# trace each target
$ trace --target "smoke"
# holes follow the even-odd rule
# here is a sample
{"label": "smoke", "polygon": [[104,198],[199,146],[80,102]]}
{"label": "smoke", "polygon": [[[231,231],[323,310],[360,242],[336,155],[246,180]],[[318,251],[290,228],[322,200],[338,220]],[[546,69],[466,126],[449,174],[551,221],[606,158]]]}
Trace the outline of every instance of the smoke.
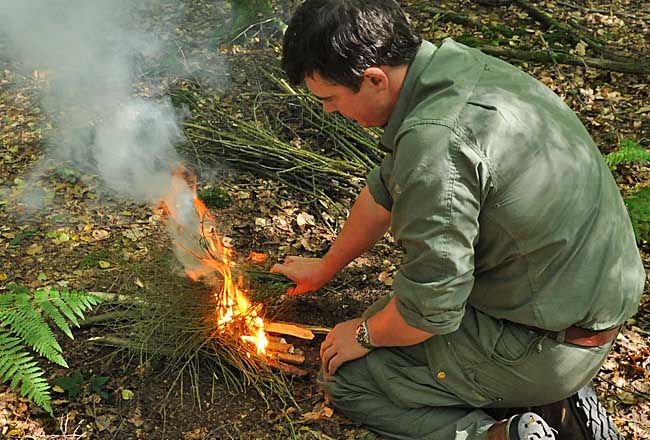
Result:
{"label": "smoke", "polygon": [[[137,85],[149,82],[153,91],[159,84],[143,76],[149,66],[159,64],[162,57],[170,58],[164,49],[169,46],[169,41],[162,43],[153,34],[145,32],[139,20],[144,12],[155,6],[154,1],[110,0],[67,0],[63,1],[41,0],[0,1],[0,35],[12,59],[20,62],[28,72],[39,71],[45,79],[42,94],[42,106],[54,122],[56,135],[48,141],[48,155],[54,158],[73,161],[83,170],[98,174],[110,189],[119,194],[149,203],[157,201],[171,184],[171,173],[180,160],[173,146],[184,139],[179,124],[180,118],[168,99],[161,97],[137,97]],[[196,69],[198,61],[186,59],[174,65],[192,64],[192,69]]]}

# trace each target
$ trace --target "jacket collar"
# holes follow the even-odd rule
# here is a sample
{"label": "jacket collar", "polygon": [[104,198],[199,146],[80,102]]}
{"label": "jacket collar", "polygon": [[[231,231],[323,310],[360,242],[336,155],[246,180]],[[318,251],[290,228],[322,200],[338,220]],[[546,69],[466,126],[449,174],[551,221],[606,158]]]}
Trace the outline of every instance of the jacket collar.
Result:
{"label": "jacket collar", "polygon": [[394,141],[396,135],[409,109],[410,109],[416,82],[426,67],[437,48],[435,45],[423,39],[422,43],[409,67],[400,90],[399,95],[392,113],[387,123],[384,128],[384,132],[380,142],[380,147],[388,151],[393,151],[395,146]]}

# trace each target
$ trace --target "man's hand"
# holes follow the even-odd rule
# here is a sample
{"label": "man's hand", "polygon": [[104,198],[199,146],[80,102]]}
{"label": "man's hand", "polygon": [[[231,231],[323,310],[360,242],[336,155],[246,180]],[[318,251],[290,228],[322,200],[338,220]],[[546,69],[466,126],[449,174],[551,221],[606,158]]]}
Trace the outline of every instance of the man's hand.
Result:
{"label": "man's hand", "polygon": [[309,258],[293,256],[288,256],[282,264],[276,264],[271,268],[271,272],[282,274],[296,283],[296,287],[290,290],[287,294],[296,295],[317,290],[332,278],[334,274],[328,271],[323,259],[319,258]]}
{"label": "man's hand", "polygon": [[337,324],[327,336],[325,340],[321,345],[320,354],[322,361],[322,367],[325,372],[330,375],[334,375],[339,366],[346,362],[360,358],[366,355],[370,351],[362,346],[356,341],[356,329],[362,321],[361,317]]}

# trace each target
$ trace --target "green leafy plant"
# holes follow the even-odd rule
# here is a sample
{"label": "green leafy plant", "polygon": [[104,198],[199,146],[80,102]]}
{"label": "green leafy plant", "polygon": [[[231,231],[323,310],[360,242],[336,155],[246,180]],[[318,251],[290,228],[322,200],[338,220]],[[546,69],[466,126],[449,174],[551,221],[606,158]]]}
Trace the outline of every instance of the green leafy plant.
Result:
{"label": "green leafy plant", "polygon": [[620,143],[620,147],[615,151],[606,155],[605,154],[605,159],[610,168],[613,168],[620,164],[627,163],[641,163],[650,161],[650,152],[631,139],[622,139]]}
{"label": "green leafy plant", "polygon": [[82,386],[87,383],[86,389],[90,393],[99,395],[103,399],[108,399],[108,393],[103,388],[108,381],[110,377],[92,375],[88,381],[80,371],[76,370],[67,376],[60,377],[56,378],[52,381],[55,386],[57,386],[71,398],[79,395],[82,390]]}
{"label": "green leafy plant", "polygon": [[50,401],[50,386],[44,377],[44,372],[31,352],[35,353],[56,364],[67,368],[68,366],[63,356],[63,351],[54,334],[53,328],[58,328],[70,338],[74,339],[70,325],[79,327],[79,320],[84,320],[84,313],[102,301],[98,297],[84,292],[71,290],[38,289],[32,293],[28,289],[11,283],[8,292],[0,295],[0,382],[5,382],[48,412],[52,412]]}
{"label": "green leafy plant", "polygon": [[[646,187],[626,195],[624,199],[633,227],[637,241],[641,240],[650,241],[650,188]],[[610,168],[614,169],[621,164],[639,163],[650,162],[650,152],[633,140],[629,139],[622,139],[618,150],[605,155],[605,159]]]}
{"label": "green leafy plant", "polygon": [[204,188],[206,189],[199,190],[197,196],[210,208],[223,208],[228,207],[232,203],[232,199],[228,193],[224,189],[220,188]]}
{"label": "green leafy plant", "polygon": [[635,235],[638,240],[650,241],[650,187],[645,187],[625,198],[625,204],[631,219]]}

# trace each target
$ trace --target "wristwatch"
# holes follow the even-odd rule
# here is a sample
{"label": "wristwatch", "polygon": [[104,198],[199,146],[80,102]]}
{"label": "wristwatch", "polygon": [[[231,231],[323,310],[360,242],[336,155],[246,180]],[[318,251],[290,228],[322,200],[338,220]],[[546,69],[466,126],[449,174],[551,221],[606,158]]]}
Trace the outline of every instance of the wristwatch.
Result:
{"label": "wristwatch", "polygon": [[371,350],[377,348],[370,343],[370,337],[369,330],[367,324],[367,320],[363,320],[356,328],[356,340],[362,347],[366,349]]}

